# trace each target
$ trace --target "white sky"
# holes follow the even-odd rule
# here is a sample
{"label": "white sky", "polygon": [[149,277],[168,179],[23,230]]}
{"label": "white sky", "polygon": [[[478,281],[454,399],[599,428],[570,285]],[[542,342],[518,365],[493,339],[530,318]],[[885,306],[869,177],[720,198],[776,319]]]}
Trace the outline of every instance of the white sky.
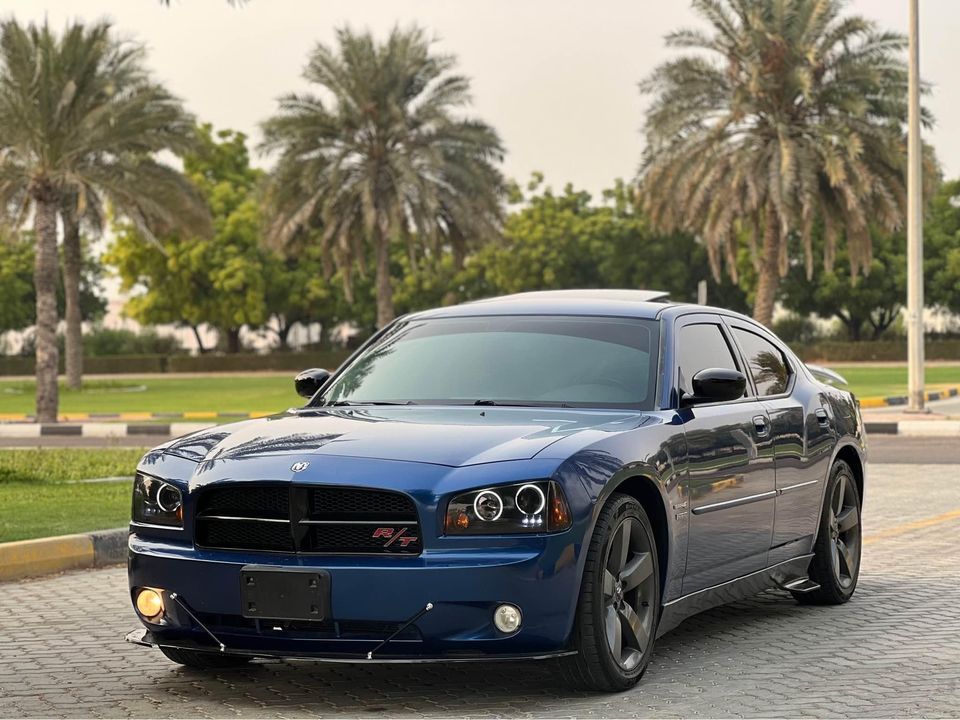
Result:
{"label": "white sky", "polygon": [[[384,35],[394,23],[418,22],[438,37],[437,49],[458,55],[461,71],[473,78],[474,114],[497,127],[509,150],[504,170],[511,177],[524,182],[532,171],[541,170],[554,188],[570,181],[593,192],[609,186],[616,177],[632,178],[640,158],[643,102],[636,83],[667,56],[661,37],[670,30],[695,22],[687,0],[251,0],[241,8],[231,8],[225,0],[174,0],[168,9],[155,0],[4,0],[0,16],[14,15],[22,21],[48,19],[58,29],[69,19],[111,18],[120,32],[148,44],[150,65],[171,90],[180,95],[200,120],[244,131],[256,141],[259,121],[273,113],[279,94],[304,87],[299,74],[315,42],[332,43],[334,28],[346,23]],[[960,172],[960,0],[921,0],[921,73],[935,88],[925,102],[935,115],[938,124],[926,139],[933,142],[948,177]],[[855,0],[849,9],[877,20],[883,28],[906,32],[908,0]]]}

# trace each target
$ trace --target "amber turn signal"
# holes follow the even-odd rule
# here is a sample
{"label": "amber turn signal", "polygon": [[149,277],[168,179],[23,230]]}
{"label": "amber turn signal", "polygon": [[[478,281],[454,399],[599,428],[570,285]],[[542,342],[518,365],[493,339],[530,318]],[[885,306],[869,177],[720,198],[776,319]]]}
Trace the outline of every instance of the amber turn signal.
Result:
{"label": "amber turn signal", "polygon": [[555,484],[551,484],[550,497],[549,522],[549,530],[561,530],[569,528],[572,523],[570,512],[564,497]]}
{"label": "amber turn signal", "polygon": [[151,588],[141,588],[136,597],[136,608],[139,614],[148,620],[156,618],[162,615],[164,608],[162,596],[158,590]]}

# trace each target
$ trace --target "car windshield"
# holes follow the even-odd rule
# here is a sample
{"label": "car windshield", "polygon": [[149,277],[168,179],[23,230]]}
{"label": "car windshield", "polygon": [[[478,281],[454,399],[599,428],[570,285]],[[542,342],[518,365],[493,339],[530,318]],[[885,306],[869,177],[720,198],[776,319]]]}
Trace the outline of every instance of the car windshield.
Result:
{"label": "car windshield", "polygon": [[319,402],[326,405],[393,403],[611,407],[645,409],[653,408],[659,346],[657,321],[625,318],[548,316],[485,316],[481,317],[416,319],[400,322],[358,358],[334,381]]}

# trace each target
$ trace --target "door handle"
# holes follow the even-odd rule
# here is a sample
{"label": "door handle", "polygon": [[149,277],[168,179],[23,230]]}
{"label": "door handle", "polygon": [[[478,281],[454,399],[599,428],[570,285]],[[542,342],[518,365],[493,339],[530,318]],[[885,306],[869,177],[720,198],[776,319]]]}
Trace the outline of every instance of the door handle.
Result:
{"label": "door handle", "polygon": [[817,419],[818,424],[823,427],[829,427],[829,418],[827,412],[822,408],[817,408],[814,413]]}
{"label": "door handle", "polygon": [[758,437],[766,437],[769,431],[767,420],[765,416],[758,415],[753,418],[753,422],[756,433]]}

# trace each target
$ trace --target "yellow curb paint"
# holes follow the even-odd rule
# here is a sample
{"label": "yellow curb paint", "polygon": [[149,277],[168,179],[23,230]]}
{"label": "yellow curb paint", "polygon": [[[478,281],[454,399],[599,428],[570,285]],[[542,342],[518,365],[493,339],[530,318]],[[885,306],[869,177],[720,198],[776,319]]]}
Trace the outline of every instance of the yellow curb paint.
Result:
{"label": "yellow curb paint", "polygon": [[147,412],[123,412],[119,414],[118,419],[127,421],[128,420],[151,420],[154,414]]}
{"label": "yellow curb paint", "polygon": [[92,539],[86,535],[66,535],[55,537],[20,541],[0,544],[0,581],[10,580],[80,568],[91,567],[94,563],[94,549]]}
{"label": "yellow curb paint", "polygon": [[218,413],[214,412],[186,412],[182,414],[184,419],[216,419]]}
{"label": "yellow curb paint", "polygon": [[954,520],[960,519],[960,510],[954,510],[935,516],[925,518],[889,528],[886,530],[864,537],[863,544],[866,545],[902,535],[917,530],[923,529]]}
{"label": "yellow curb paint", "polygon": [[275,414],[275,412],[267,411],[255,411],[249,413],[249,418],[257,418],[269,416]]}
{"label": "yellow curb paint", "polygon": [[72,421],[89,420],[89,413],[66,413],[58,416],[58,420],[67,422]]}
{"label": "yellow curb paint", "polygon": [[24,421],[28,419],[28,416],[26,414],[12,413],[0,413],[0,420]]}
{"label": "yellow curb paint", "polygon": [[859,399],[860,406],[863,408],[875,408],[887,406],[884,398],[872,397],[874,398],[863,398]]}

